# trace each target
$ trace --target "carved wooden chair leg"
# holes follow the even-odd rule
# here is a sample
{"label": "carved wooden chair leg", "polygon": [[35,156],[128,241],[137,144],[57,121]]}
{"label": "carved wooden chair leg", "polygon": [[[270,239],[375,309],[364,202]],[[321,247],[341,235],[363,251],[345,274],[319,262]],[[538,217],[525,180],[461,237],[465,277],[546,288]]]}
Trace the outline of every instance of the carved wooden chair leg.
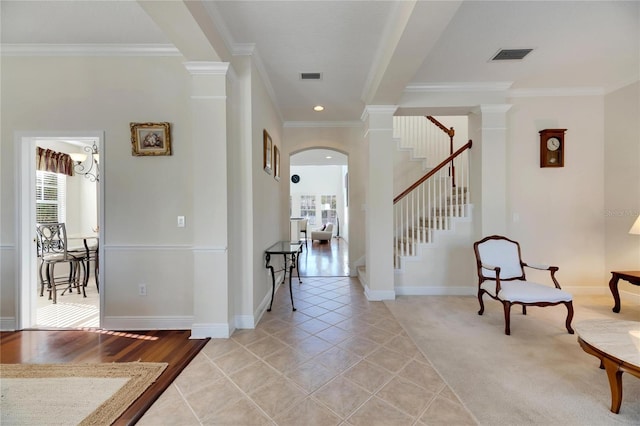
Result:
{"label": "carved wooden chair leg", "polygon": [[483,296],[483,292],[478,292],[478,298],[480,306],[480,310],[478,311],[478,315],[482,315],[484,311],[484,305],[482,297]]}
{"label": "carved wooden chair leg", "polygon": [[571,324],[574,312],[573,308],[572,301],[564,303],[566,306],[568,311],[565,325],[569,333],[570,334],[574,334],[574,330],[572,329]]}
{"label": "carved wooden chair leg", "polygon": [[504,309],[505,323],[505,333],[506,335],[510,335],[510,314],[511,304],[512,303],[504,301],[506,302],[503,302]]}
{"label": "carved wooden chair leg", "polygon": [[523,305],[522,307],[522,311],[523,315],[526,315],[527,313],[526,305]]}

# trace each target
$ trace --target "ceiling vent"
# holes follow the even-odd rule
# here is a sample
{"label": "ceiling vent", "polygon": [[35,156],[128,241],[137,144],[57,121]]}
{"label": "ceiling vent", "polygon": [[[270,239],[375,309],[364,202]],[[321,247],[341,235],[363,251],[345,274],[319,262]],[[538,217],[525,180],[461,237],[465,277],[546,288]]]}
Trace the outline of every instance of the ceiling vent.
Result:
{"label": "ceiling vent", "polygon": [[322,78],[322,73],[318,72],[304,73],[305,72],[301,73],[300,74],[300,79],[303,80],[321,80]]}
{"label": "ceiling vent", "polygon": [[530,53],[533,49],[502,49],[490,60],[494,61],[505,60],[522,60],[526,55]]}

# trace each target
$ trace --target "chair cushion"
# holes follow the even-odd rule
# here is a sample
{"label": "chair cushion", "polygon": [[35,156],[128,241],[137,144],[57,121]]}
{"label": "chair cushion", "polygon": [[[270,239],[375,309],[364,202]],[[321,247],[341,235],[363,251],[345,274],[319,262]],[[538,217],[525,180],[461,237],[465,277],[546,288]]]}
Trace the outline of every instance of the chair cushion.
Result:
{"label": "chair cushion", "polygon": [[67,261],[65,262],[81,260],[86,255],[83,253],[67,253],[67,260],[64,256],[64,253],[58,252],[52,253],[45,253],[42,258],[46,262],[62,262]]}
{"label": "chair cushion", "polygon": [[[496,266],[501,268],[500,275],[501,280],[523,276],[523,271],[520,262],[520,258],[517,245],[509,241],[503,240],[489,240],[479,245],[478,249],[482,263],[488,265]],[[496,274],[494,271],[483,268],[482,273],[483,277],[495,278]]]}
{"label": "chair cushion", "polygon": [[[505,301],[514,302],[529,303],[548,302],[552,303],[567,302],[572,300],[572,294],[559,289],[533,282],[520,280],[506,281],[500,281],[501,289],[498,298]],[[496,285],[496,281],[485,281],[479,286],[493,296],[496,296],[495,291]]]}

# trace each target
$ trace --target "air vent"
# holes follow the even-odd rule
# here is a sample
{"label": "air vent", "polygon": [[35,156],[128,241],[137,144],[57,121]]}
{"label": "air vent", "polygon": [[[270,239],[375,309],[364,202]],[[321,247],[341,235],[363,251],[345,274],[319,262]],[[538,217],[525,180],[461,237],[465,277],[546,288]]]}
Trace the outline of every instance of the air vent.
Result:
{"label": "air vent", "polygon": [[492,61],[505,60],[519,60],[523,59],[526,55],[530,53],[533,49],[501,49],[492,59]]}
{"label": "air vent", "polygon": [[306,73],[302,72],[304,73],[300,73],[300,76],[301,80],[321,80],[322,78],[322,73],[318,72]]}

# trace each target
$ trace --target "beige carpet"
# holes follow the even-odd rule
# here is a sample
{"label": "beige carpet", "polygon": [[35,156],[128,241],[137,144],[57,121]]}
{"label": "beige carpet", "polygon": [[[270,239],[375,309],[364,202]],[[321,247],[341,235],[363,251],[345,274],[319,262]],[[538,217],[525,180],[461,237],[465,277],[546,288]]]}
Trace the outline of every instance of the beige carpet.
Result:
{"label": "beige carpet", "polygon": [[[623,398],[620,414],[610,413],[610,390],[605,372],[599,368],[599,360],[583,351],[577,343],[577,336],[568,334],[563,326],[567,310],[562,306],[528,309],[527,316],[522,316],[521,309],[512,309],[511,336],[504,335],[503,305],[486,297],[484,316],[476,315],[479,308],[477,297],[447,296],[405,296],[385,303],[420,349],[431,362],[443,378],[482,425],[613,425],[640,424],[640,379],[623,373]],[[621,314],[611,312],[612,298],[603,296],[574,297],[575,314],[573,324],[589,318],[615,318],[640,322],[640,308],[638,304],[623,303]]]}
{"label": "beige carpet", "polygon": [[3,426],[16,425],[110,425],[153,383],[166,367],[167,363],[134,363],[84,364],[0,364],[0,386],[1,390],[0,409],[0,422]]}

